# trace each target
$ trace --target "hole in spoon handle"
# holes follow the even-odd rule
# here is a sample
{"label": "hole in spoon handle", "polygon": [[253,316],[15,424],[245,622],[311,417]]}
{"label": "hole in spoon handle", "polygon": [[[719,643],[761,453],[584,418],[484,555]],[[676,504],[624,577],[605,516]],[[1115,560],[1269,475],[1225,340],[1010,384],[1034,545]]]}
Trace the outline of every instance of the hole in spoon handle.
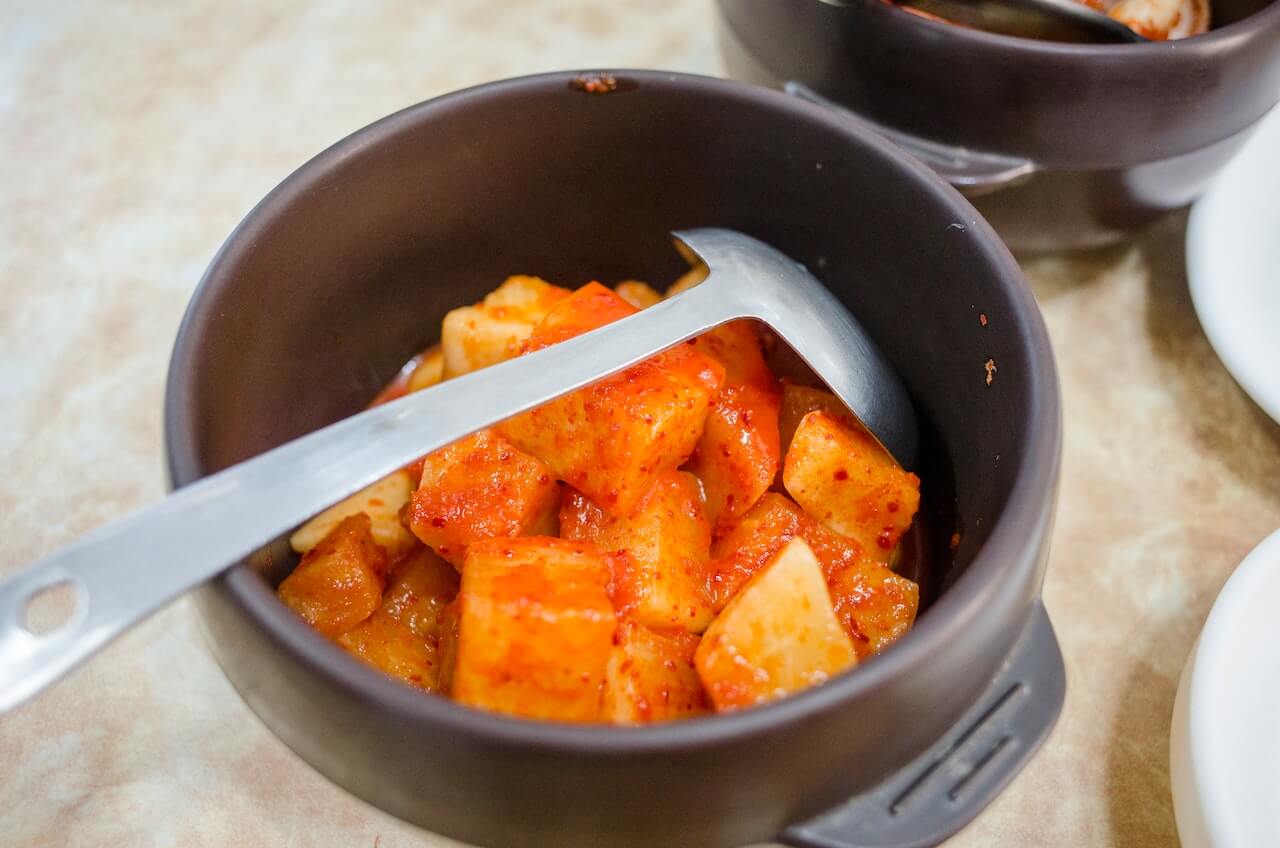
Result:
{"label": "hole in spoon handle", "polygon": [[31,634],[40,637],[51,636],[82,618],[87,606],[87,592],[79,582],[67,579],[56,579],[28,595],[24,605],[21,621],[22,627]]}
{"label": "hole in spoon handle", "polygon": [[90,625],[90,592],[85,583],[60,569],[37,564],[0,584],[0,712],[8,710],[29,698],[66,673],[100,644],[86,645],[86,639],[93,641]]}

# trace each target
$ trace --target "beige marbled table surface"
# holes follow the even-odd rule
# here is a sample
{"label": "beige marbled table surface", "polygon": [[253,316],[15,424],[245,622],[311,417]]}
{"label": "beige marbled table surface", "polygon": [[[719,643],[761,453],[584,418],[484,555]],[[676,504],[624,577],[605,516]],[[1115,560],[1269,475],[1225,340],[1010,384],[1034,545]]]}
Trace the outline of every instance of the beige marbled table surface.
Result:
{"label": "beige marbled table surface", "polygon": [[[0,573],[163,494],[160,399],[168,354],[185,302],[219,243],[248,209],[292,169],[333,141],[393,110],[461,86],[531,71],[590,66],[647,66],[718,73],[709,0],[634,4],[598,2],[220,2],[79,4],[64,0],[0,1]],[[951,845],[1156,846],[1177,844],[1168,780],[1167,737],[1177,675],[1215,594],[1243,554],[1280,522],[1280,430],[1242,394],[1215,358],[1193,315],[1184,277],[1182,220],[1175,217],[1125,245],[1078,258],[1038,258],[1025,266],[1048,320],[1061,368],[1067,428],[1061,499],[1045,596],[1066,657],[1069,690],[1062,719],[1046,747],[1000,798]],[[179,602],[134,630],[45,696],[0,719],[0,846],[447,846],[455,843],[413,829],[349,796],[312,771],[263,728],[234,693],[205,649],[188,603]]]}

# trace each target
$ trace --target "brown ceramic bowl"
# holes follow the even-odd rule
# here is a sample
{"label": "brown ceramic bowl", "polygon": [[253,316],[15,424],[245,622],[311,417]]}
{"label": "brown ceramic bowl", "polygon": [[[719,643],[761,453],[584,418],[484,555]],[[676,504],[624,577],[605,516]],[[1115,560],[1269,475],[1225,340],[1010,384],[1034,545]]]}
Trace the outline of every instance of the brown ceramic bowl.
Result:
{"label": "brown ceramic bowl", "polygon": [[[764,89],[699,77],[628,71],[615,74],[610,94],[589,94],[578,74],[550,74],[482,86],[415,106],[358,132],[303,166],[256,207],[225,243],[195,294],[174,347],[166,401],[166,438],[172,480],[177,487],[357,411],[412,353],[433,341],[445,311],[478,298],[511,273],[536,273],[567,284],[632,277],[671,280],[681,268],[668,236],[672,229],[722,225],[756,235],[806,264],[848,304],[903,376],[926,433],[918,470],[925,483],[913,571],[925,587],[926,605],[915,628],[885,653],[825,685],[768,706],[728,715],[633,729],[538,723],[475,711],[384,678],[324,640],[278,602],[272,589],[295,563],[283,539],[202,589],[196,598],[212,650],[248,705],[298,754],[337,783],[398,817],[447,835],[492,846],[733,845],[775,837],[806,845],[923,844],[944,837],[977,812],[1037,747],[1062,705],[1062,662],[1038,598],[1046,557],[1060,452],[1059,392],[1052,354],[1036,305],[1007,250],[964,200],[927,169],[828,110]],[[988,386],[986,361],[998,367]]]}
{"label": "brown ceramic bowl", "polygon": [[1015,251],[1098,246],[1124,237],[1168,211],[1188,204],[1238,149],[1261,118],[1280,100],[1280,3],[1269,0],[1212,0],[1213,28],[1208,34],[1171,42],[1090,45],[1048,42],[984,32],[920,18],[880,0],[720,0],[721,42],[732,75],[838,105],[912,152],[963,191]]}

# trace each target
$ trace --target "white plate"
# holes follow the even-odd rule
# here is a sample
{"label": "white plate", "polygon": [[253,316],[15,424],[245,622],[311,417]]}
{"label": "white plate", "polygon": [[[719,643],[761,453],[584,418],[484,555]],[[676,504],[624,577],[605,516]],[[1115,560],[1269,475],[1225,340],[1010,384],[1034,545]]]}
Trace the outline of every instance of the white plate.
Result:
{"label": "white plate", "polygon": [[1185,667],[1175,701],[1170,744],[1171,779],[1177,825],[1183,848],[1254,848],[1280,845],[1280,708],[1280,533],[1279,529],[1262,542],[1239,565],[1219,595]]}
{"label": "white plate", "polygon": [[1280,109],[1274,109],[1192,209],[1187,232],[1187,270],[1192,299],[1208,339],[1229,371],[1260,407],[1280,423]]}

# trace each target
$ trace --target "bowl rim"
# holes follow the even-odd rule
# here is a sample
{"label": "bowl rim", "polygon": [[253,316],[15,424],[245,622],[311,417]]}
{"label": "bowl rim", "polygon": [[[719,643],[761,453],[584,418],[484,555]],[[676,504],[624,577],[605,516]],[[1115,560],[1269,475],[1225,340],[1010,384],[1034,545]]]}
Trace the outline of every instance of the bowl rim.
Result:
{"label": "bowl rim", "polygon": [[652,70],[596,68],[520,76],[468,87],[408,107],[355,131],[301,165],[253,207],[222,244],[193,293],[175,338],[166,383],[163,428],[169,480],[177,488],[212,472],[198,465],[195,435],[200,427],[192,413],[193,331],[231,276],[239,255],[269,229],[274,218],[350,158],[405,130],[490,98],[520,97],[524,91],[567,88],[586,74],[608,74],[669,95],[702,94],[735,105],[763,107],[836,131],[898,171],[903,179],[925,187],[955,213],[995,271],[992,282],[1003,287],[1019,320],[1020,345],[1029,353],[1031,393],[1023,464],[987,540],[968,567],[890,650],[859,665],[857,671],[773,703],[737,712],[640,727],[570,724],[522,719],[466,707],[443,697],[427,696],[360,663],[311,629],[285,607],[245,562],[236,563],[210,583],[241,607],[295,661],[324,676],[351,695],[404,720],[427,723],[493,744],[516,744],[527,750],[603,756],[675,753],[739,740],[814,718],[887,687],[900,677],[926,674],[935,651],[993,608],[1006,608],[1029,579],[1035,579],[1034,540],[1047,538],[1052,522],[1062,442],[1061,398],[1056,366],[1041,313],[1016,261],[989,225],[959,193],[922,164],[883,139],[824,108],[772,90],[709,76]]}
{"label": "bowl rim", "polygon": [[[1271,27],[1280,30],[1280,0],[1271,0],[1267,6],[1241,19],[1198,35],[1173,40],[1097,44],[1060,42],[990,32],[926,18],[906,12],[895,3],[888,0],[866,0],[871,7],[883,7],[886,12],[909,25],[927,26],[940,37],[954,38],[1020,56],[1032,54],[1066,60],[1095,62],[1101,59],[1109,61],[1120,59],[1165,62],[1189,61],[1199,56],[1238,49],[1242,42],[1262,38]],[[816,0],[829,5],[843,5],[825,0]]]}

